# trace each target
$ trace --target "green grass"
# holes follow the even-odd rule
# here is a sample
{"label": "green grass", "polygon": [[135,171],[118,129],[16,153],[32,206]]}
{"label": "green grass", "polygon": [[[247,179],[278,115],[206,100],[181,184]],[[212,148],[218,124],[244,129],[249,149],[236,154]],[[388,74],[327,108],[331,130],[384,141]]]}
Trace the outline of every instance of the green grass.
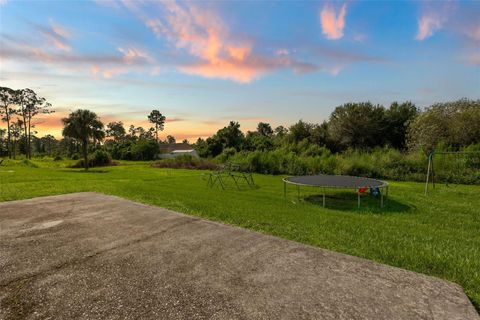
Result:
{"label": "green grass", "polygon": [[91,169],[88,173],[78,169],[65,168],[71,161],[55,161],[45,160],[20,161],[5,161],[0,168],[0,201],[5,201],[81,191],[96,191],[164,207],[182,212],[247,228],[323,248],[367,258],[375,261],[450,280],[461,285],[478,310],[480,310],[480,186],[441,186],[427,197],[423,196],[423,184],[406,182],[392,182],[386,208],[380,210],[377,200],[364,196],[363,206],[359,211],[356,207],[356,195],[351,193],[336,193],[327,198],[327,208],[323,208],[311,189],[301,189],[302,200],[298,202],[295,188],[289,188],[287,202],[283,197],[283,184],[280,176],[254,175],[255,180],[259,187],[255,189],[245,188],[239,191],[231,185],[225,190],[207,188],[200,171],[150,168],[149,163],[120,162],[120,166]]}

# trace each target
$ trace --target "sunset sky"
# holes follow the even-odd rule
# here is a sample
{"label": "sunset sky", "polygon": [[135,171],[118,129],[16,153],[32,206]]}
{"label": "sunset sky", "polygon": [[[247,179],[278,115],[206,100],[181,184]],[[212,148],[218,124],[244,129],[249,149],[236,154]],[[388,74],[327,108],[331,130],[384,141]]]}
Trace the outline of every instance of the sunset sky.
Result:
{"label": "sunset sky", "polygon": [[51,133],[60,138],[61,118],[76,108],[86,108],[96,112],[104,122],[122,120],[126,126],[133,124],[148,127],[146,116],[153,109],[159,109],[168,119],[162,137],[170,133],[178,139],[186,138],[193,142],[197,137],[211,135],[231,120],[240,121],[243,130],[252,130],[260,120],[274,125],[289,125],[300,119],[312,122],[322,122],[335,107],[349,101],[369,101],[388,105],[392,101],[410,100],[422,107],[437,102],[462,98],[480,98],[480,1],[439,1],[429,2],[381,1],[355,2],[273,2],[267,1],[181,2],[129,1],[23,1],[0,0],[0,85],[17,89],[30,87],[53,104],[56,114],[39,118],[37,127],[40,135]]}

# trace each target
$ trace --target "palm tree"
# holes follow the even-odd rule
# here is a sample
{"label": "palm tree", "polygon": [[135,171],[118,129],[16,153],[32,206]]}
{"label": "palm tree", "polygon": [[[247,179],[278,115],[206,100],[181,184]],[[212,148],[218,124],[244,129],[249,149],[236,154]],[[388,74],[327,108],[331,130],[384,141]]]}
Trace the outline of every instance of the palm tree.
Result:
{"label": "palm tree", "polygon": [[82,144],[82,150],[85,170],[88,170],[88,144],[91,139],[98,141],[103,139],[105,135],[103,128],[104,126],[95,113],[88,110],[79,109],[73,112],[66,118],[61,119],[64,125],[62,133],[63,136],[72,138],[78,141]]}

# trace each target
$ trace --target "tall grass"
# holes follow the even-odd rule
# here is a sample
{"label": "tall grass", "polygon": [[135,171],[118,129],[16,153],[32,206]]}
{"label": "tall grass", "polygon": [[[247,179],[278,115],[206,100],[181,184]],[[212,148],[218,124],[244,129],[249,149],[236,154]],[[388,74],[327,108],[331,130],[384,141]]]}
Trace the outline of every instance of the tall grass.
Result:
{"label": "tall grass", "polygon": [[[228,157],[221,156],[221,160],[238,163],[255,172],[267,174],[285,174],[296,175],[319,174],[353,175],[401,181],[425,181],[428,162],[428,158],[423,152],[411,153],[403,153],[394,149],[384,148],[371,151],[364,151],[352,150],[338,154],[333,154],[325,149],[322,153],[311,156],[297,154],[293,152],[286,152],[282,149],[264,152],[258,151],[237,153]],[[440,181],[468,184],[480,184],[480,154],[463,156],[437,156],[435,163],[435,171],[436,179]]]}

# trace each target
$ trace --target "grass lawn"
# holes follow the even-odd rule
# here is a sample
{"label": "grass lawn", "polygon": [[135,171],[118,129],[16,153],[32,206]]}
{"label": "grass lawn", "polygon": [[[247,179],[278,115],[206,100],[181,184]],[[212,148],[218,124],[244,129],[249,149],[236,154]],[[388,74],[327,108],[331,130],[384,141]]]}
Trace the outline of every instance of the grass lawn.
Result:
{"label": "grass lawn", "polygon": [[290,187],[288,201],[284,201],[282,176],[254,175],[259,188],[238,190],[232,186],[223,191],[218,188],[208,189],[200,171],[161,169],[150,168],[149,163],[121,162],[121,166],[91,169],[88,173],[78,169],[65,169],[66,161],[34,160],[30,163],[6,160],[0,168],[0,201],[5,201],[81,191],[95,191],[113,195],[235,225],[316,246],[361,257],[453,281],[461,285],[476,307],[480,311],[480,186],[441,186],[427,197],[423,196],[423,184],[406,182],[391,182],[390,196],[385,209],[380,209],[377,200],[366,198],[360,211],[356,207],[356,195],[343,193],[327,198],[327,208],[323,208],[310,191],[302,190],[302,196],[311,195],[303,201],[297,201],[295,188]]}

